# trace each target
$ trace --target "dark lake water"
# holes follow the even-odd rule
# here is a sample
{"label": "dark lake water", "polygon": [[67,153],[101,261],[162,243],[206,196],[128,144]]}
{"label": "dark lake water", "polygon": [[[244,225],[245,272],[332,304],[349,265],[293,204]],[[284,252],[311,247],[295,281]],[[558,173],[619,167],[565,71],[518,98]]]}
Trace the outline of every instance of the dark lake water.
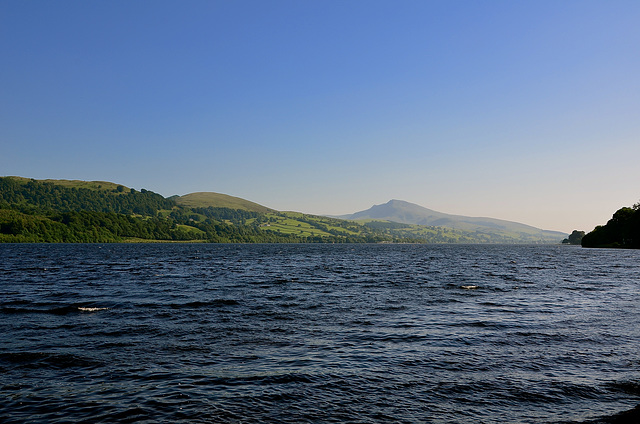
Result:
{"label": "dark lake water", "polygon": [[557,246],[404,245],[216,245],[192,244],[31,245],[0,245],[0,421],[7,423],[147,422],[200,423],[601,423],[640,404],[640,251],[587,249]]}

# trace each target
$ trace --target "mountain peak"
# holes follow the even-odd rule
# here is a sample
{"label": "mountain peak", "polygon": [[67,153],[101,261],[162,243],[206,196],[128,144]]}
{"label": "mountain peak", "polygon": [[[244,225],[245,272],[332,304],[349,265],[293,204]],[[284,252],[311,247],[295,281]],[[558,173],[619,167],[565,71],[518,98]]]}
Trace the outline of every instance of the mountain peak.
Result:
{"label": "mountain peak", "polygon": [[366,210],[343,216],[340,218],[354,220],[375,220],[390,221],[405,224],[413,224],[436,227],[444,227],[458,230],[471,231],[482,233],[496,233],[508,236],[518,235],[535,236],[544,239],[551,238],[555,240],[564,233],[544,230],[520,223],[492,218],[472,217],[442,213],[403,200],[393,199],[386,203],[373,206]]}
{"label": "mountain peak", "polygon": [[408,202],[403,200],[395,199],[391,199],[385,204],[388,205],[409,205],[412,204]]}

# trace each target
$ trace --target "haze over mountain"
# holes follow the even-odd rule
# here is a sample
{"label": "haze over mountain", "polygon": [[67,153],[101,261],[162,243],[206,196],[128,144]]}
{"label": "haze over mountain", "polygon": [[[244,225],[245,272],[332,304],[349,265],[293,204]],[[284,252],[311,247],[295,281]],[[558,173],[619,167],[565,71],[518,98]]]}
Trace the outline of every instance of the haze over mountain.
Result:
{"label": "haze over mountain", "polygon": [[432,210],[412,203],[400,200],[391,200],[385,204],[375,205],[366,210],[347,215],[338,216],[338,218],[352,220],[380,220],[396,222],[406,224],[412,224],[450,228],[459,230],[496,233],[514,233],[539,236],[543,239],[557,239],[567,235],[561,232],[544,230],[528,225],[516,222],[485,217],[471,217],[444,213]]}

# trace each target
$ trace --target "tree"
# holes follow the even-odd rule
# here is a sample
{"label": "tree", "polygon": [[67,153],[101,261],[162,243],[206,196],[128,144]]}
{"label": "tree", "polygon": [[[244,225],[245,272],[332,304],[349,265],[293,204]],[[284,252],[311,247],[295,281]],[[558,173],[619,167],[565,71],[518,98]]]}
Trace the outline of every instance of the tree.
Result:
{"label": "tree", "polygon": [[583,247],[610,247],[633,248],[640,248],[640,209],[635,208],[623,207],[614,213],[613,217],[603,226],[598,226],[591,232],[584,236],[581,243]]}
{"label": "tree", "polygon": [[580,245],[583,237],[584,237],[585,233],[586,232],[582,231],[574,230],[569,236],[568,238],[563,240],[562,242],[563,244]]}

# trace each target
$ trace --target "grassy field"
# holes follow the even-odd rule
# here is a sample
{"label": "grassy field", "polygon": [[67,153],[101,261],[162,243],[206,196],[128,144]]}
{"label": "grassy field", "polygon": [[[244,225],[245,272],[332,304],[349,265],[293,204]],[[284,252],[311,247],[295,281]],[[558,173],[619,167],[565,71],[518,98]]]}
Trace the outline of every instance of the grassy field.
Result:
{"label": "grassy field", "polygon": [[292,234],[305,237],[318,236],[324,237],[331,236],[331,234],[315,227],[307,222],[301,221],[292,216],[288,214],[267,214],[267,216],[272,222],[264,224],[260,227],[263,231],[273,231],[284,234]]}
{"label": "grassy field", "polygon": [[272,231],[284,234],[292,234],[305,237],[324,237],[347,236],[361,237],[368,233],[368,229],[358,223],[331,218],[294,212],[272,212],[264,215],[269,222],[263,223],[260,228],[264,231]]}

